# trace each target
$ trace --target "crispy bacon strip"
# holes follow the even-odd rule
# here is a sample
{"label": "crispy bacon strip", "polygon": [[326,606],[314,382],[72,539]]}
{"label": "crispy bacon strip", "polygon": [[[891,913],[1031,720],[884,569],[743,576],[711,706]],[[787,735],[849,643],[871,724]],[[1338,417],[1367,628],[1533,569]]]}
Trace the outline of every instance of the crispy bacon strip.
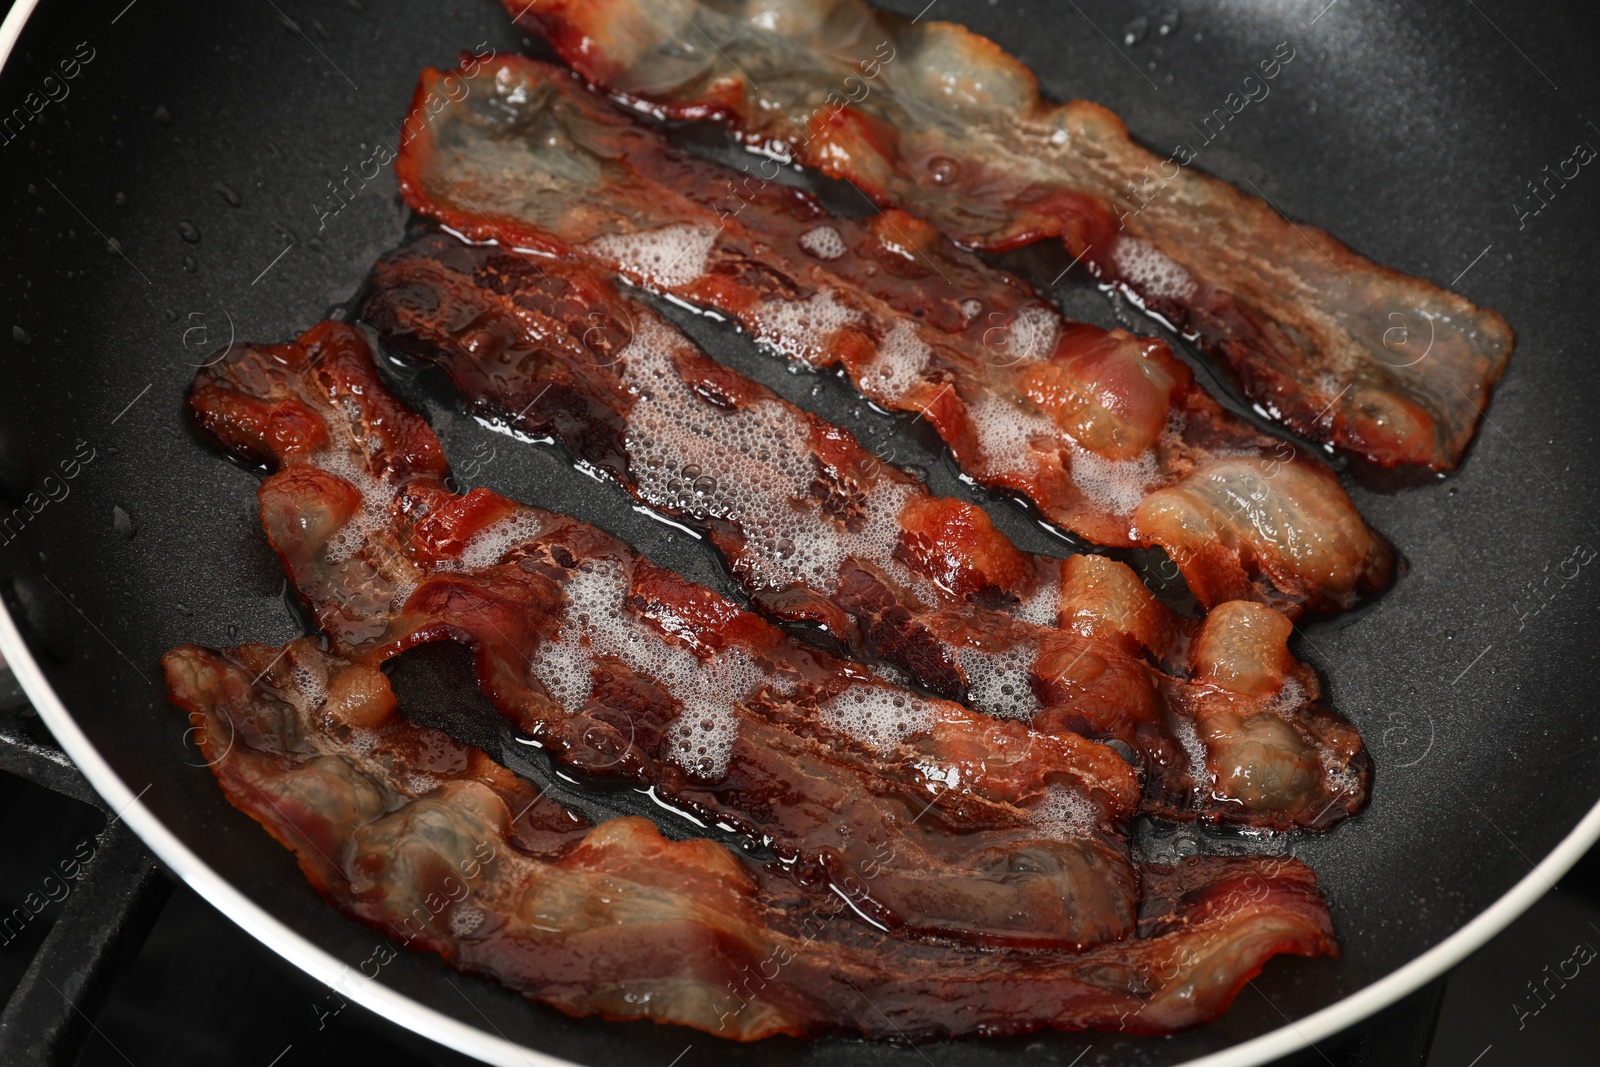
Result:
{"label": "crispy bacon strip", "polygon": [[1132,746],[1146,775],[1145,812],[1280,828],[1326,828],[1364,805],[1369,763],[1354,729],[1318,703],[1318,678],[1287,653],[1288,621],[1250,601],[1224,603],[1199,627],[1159,604],[1128,567],[1098,556],[1060,560],[1023,554],[972,504],[936,497],[832,426],[713,361],[644,304],[624,296],[597,270],[571,260],[532,258],[432,234],[380,262],[363,313],[392,348],[438,363],[478,408],[532,437],[556,436],[576,459],[611,476],[643,505],[706,531],[754,602],[768,616],[821,623],[859,660],[892,667],[920,689],[989,713]]}
{"label": "crispy bacon strip", "polygon": [[850,920],[840,896],[796,887],[787,878],[704,839],[668,841],[644,818],[621,818],[593,827],[472,748],[406,721],[381,670],[324,653],[308,638],[282,650],[252,644],[221,652],[185,645],[163,658],[171,700],[190,714],[200,746],[230,801],[296,854],[306,878],[336,907],[406,946],[440,953],[453,967],[496,980],[570,1014],[676,1023],[739,1040],[839,1032],[882,1038],[1019,1033],[1045,1026],[1166,1033],[1213,1019],[1274,953],[1338,954],[1311,870],[1294,860],[1206,857],[1141,872],[1145,897],[1136,938],[1077,955],[1014,949],[996,950],[906,940]]}
{"label": "crispy bacon strip", "polygon": [[[1350,450],[1377,464],[1449,470],[1459,462],[1513,347],[1512,332],[1500,316],[1425,281],[1371,263],[1319,228],[1291,223],[1266,202],[1189,167],[1196,150],[1184,143],[1167,159],[1139,147],[1117,116],[1092,102],[1044,103],[1032,73],[992,42],[948,21],[917,22],[871,8],[864,0],[646,3],[639,0],[503,0],[526,28],[541,31],[579,73],[653,115],[727,120],[748,143],[851,181],[881,204],[901,206],[931,221],[966,246],[995,251],[1056,237],[1100,277],[1189,334],[1234,372],[1247,396],[1300,434]],[[1281,49],[1267,64],[1275,75],[1286,57]]]}
{"label": "crispy bacon strip", "polygon": [[1330,469],[1224,412],[1162,342],[1067,322],[1021,283],[953,247],[927,225],[895,212],[864,222],[829,217],[811,197],[787,187],[749,179],[730,204],[725,192],[736,172],[683,154],[555,68],[512,57],[487,62],[471,93],[448,103],[437,70],[423,73],[418,105],[443,107],[404,148],[395,168],[409,204],[471,238],[585,259],[641,285],[731,317],[761,341],[816,368],[842,367],[865,395],[886,408],[924,414],[971,477],[1029,497],[1052,521],[1105,546],[1157,545],[1168,551],[1203,604],[1256,598],[1294,615],[1302,609],[1341,610],[1389,580],[1392,552],[1365,525]]}
{"label": "crispy bacon strip", "polygon": [[386,390],[357,331],[330,321],[285,346],[239,345],[197,375],[189,402],[207,432],[239,456],[279,468],[259,490],[263,526],[294,583],[341,654],[372,664],[425,641],[456,640],[473,646],[482,689],[510,721],[551,749],[568,768],[649,785],[660,799],[770,849],[803,884],[838,884],[886,848],[899,858],[855,905],[885,927],[984,942],[1082,947],[1126,937],[1135,918],[1135,878],[1120,827],[1139,795],[1132,769],[1112,749],[1065,731],[1043,732],[908,692],[796,640],[713,593],[653,564],[594,527],[514,503],[481,489],[458,497],[443,486],[446,464],[429,426]]}

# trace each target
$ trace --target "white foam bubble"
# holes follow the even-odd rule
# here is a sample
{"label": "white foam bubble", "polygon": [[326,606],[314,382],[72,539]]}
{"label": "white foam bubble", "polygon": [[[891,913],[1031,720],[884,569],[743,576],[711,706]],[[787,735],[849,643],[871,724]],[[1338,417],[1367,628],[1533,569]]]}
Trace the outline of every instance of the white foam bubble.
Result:
{"label": "white foam bubble", "polygon": [[758,306],[753,317],[754,325],[751,331],[756,340],[768,344],[789,356],[815,366],[825,364],[829,352],[828,340],[835,332],[860,320],[860,313],[839,300],[832,289],[822,288],[805,301],[785,300],[767,300]]}
{"label": "white foam bubble", "polygon": [[1125,284],[1143,296],[1183,300],[1192,296],[1196,288],[1196,283],[1192,275],[1182,266],[1164,254],[1153,245],[1141,239],[1123,235],[1114,243],[1112,260],[1114,268]]}
{"label": "white foam bubble", "polygon": [[956,658],[968,681],[968,704],[980,710],[998,717],[1025,721],[1031,719],[1040,707],[1030,682],[1030,671],[1037,657],[1037,646],[1031,641],[1021,641],[998,653],[969,646],[956,648]]}
{"label": "white foam bubble", "polygon": [[546,529],[545,517],[532,509],[521,508],[483,529],[470,539],[456,558],[435,569],[474,572],[496,565],[511,550],[536,540]]}
{"label": "white foam bubble", "polygon": [[404,775],[401,783],[405,791],[417,796],[425,795],[438,787],[440,783],[438,778],[430,774],[419,772],[409,772]]}
{"label": "white foam bubble", "polygon": [[325,679],[300,662],[295,662],[291,669],[291,678],[297,692],[308,710],[313,711],[321,708],[326,704],[329,695],[325,683]]}
{"label": "white foam bubble", "polygon": [[482,926],[487,913],[481,908],[466,899],[451,908],[448,924],[453,935],[460,938],[469,937]]}
{"label": "white foam bubble", "polygon": [[[389,505],[396,493],[396,487],[387,485],[372,475],[350,455],[335,444],[318,454],[313,461],[318,468],[336,476],[353,486],[360,494],[361,506],[329,540],[324,549],[325,561],[334,564],[343,563],[366,547],[369,540],[383,537],[389,526]],[[344,413],[356,424],[357,412],[348,410]]]}
{"label": "white foam bubble", "polygon": [[1031,441],[1036,437],[1048,438],[1051,450],[1062,435],[1055,424],[1044,415],[1021,406],[1016,402],[985,392],[969,405],[968,414],[990,475],[1012,473],[1025,475],[1033,472]]}
{"label": "white foam bubble", "polygon": [[716,240],[717,231],[712,227],[689,224],[677,224],[666,227],[634,233],[604,235],[589,242],[586,250],[617,266],[624,272],[652,287],[671,289],[689,284],[704,274],[707,260]]}
{"label": "white foam bubble", "polygon": [[873,675],[895,687],[902,688],[909,688],[913,683],[907,674],[899,668],[891,664],[879,661],[864,664]]}
{"label": "white foam bubble", "polygon": [[1360,778],[1348,765],[1338,762],[1326,754],[1323,759],[1324,771],[1330,792],[1337,796],[1355,797],[1360,791]]}
{"label": "white foam bubble", "polygon": [[[336,442],[311,459],[316,467],[341,479],[356,489],[360,497],[360,506],[322,547],[323,562],[336,568],[348,565],[359,556],[362,561],[352,565],[361,571],[352,580],[381,601],[380,588],[391,587],[386,605],[392,610],[402,604],[425,576],[423,571],[397,550],[392,537],[390,506],[399,488],[374,477],[347,448],[360,448],[360,441],[351,441],[344,450]],[[359,427],[361,411],[354,401],[347,399],[341,401],[342,412],[352,427]]]}
{"label": "white foam bubble", "polygon": [[808,253],[821,259],[830,261],[840,258],[846,254],[847,246],[838,231],[833,226],[824,224],[806,232],[799,239],[800,246]]}
{"label": "white foam bubble", "polygon": [[1008,325],[1006,346],[1009,353],[1019,362],[1036,362],[1048,358],[1054,351],[1061,332],[1061,318],[1055,311],[1042,305],[1030,304],[1021,308]]}
{"label": "white foam bubble", "polygon": [[1297,710],[1308,702],[1308,694],[1299,681],[1292,677],[1286,677],[1281,685],[1269,702],[1266,710],[1280,714]]}
{"label": "white foam bubble", "polygon": [[893,406],[915,387],[931,358],[931,349],[918,335],[917,328],[910,322],[899,320],[879,344],[875,358],[863,368],[859,378],[859,386],[869,397]]}
{"label": "white foam bubble", "polygon": [[970,325],[983,309],[983,305],[981,301],[974,298],[970,298],[963,301],[959,306],[965,321],[965,325]]}
{"label": "white foam bubble", "polygon": [[1057,628],[1059,621],[1061,590],[1055,581],[1047,579],[1041,582],[1038,588],[1012,611],[1013,616],[1021,621],[1049,629]]}
{"label": "white foam bubble", "polygon": [[530,662],[530,668],[552,698],[570,714],[576,714],[587,702],[592,692],[593,682],[591,674],[594,663],[594,651],[583,644],[581,626],[572,626],[570,632],[564,621],[560,639],[542,644]]}
{"label": "white foam bubble", "polygon": [[401,611],[421,581],[407,580],[396,584],[388,605],[391,611]]}
{"label": "white foam bubble", "polygon": [[818,709],[818,722],[851,738],[876,752],[886,752],[914,736],[932,731],[939,718],[938,704],[907,692],[879,685],[861,683],[852,686],[821,704]]}
{"label": "white foam bubble", "polygon": [[1048,786],[1044,796],[1031,811],[1033,825],[1049,837],[1069,840],[1086,838],[1094,834],[1100,821],[1100,813],[1089,799],[1070,789],[1060,786]]}
{"label": "white foam bubble", "polygon": [[363,759],[370,757],[377,747],[379,736],[375,731],[362,727],[355,727],[350,730],[346,742],[346,747],[357,757]]}
{"label": "white foam bubble", "polygon": [[680,703],[681,712],[668,731],[668,758],[707,780],[725,775],[737,735],[739,715],[734,705],[752,695],[767,678],[758,664],[741,649],[728,649],[704,661],[633,614],[623,603],[629,589],[623,565],[610,560],[585,563],[563,586],[566,605],[558,635],[539,646],[529,667],[551,696],[570,714],[577,714],[592,696],[594,670],[599,656],[617,659],[638,675],[652,680]]}
{"label": "white foam bubble", "polygon": [[738,523],[748,540],[734,570],[743,583],[757,589],[781,589],[800,584],[829,593],[837,588],[840,566],[851,557],[910,582],[910,574],[892,555],[900,532],[899,513],[916,490],[893,482],[873,486],[861,502],[861,521],[853,531],[821,511],[811,488],[818,476],[810,425],[804,414],[778,400],[763,399],[735,411],[716,407],[682,381],[671,354],[687,340],[660,320],[646,315],[638,320],[633,339],[621,355],[625,384],[639,397],[628,417],[623,440],[640,497],[653,506],[679,511],[700,520],[725,519]]}
{"label": "white foam bubble", "polygon": [[1333,749],[1327,746],[1323,746],[1318,749],[1320,760],[1329,791],[1336,796],[1353,797],[1357,796],[1361,789],[1360,775],[1349,764],[1341,760]]}
{"label": "white foam bubble", "polygon": [[1193,722],[1186,717],[1174,716],[1171,721],[1173,734],[1185,752],[1198,798],[1198,794],[1209,791],[1215,781],[1215,774],[1210,770],[1207,758],[1207,746],[1199,735]]}
{"label": "white foam bubble", "polygon": [[1109,460],[1092,452],[1073,447],[1070,473],[1074,482],[1089,500],[1114,514],[1123,515],[1131,513],[1146,497],[1157,474],[1156,461],[1153,453],[1146,451],[1135,460],[1123,461]]}

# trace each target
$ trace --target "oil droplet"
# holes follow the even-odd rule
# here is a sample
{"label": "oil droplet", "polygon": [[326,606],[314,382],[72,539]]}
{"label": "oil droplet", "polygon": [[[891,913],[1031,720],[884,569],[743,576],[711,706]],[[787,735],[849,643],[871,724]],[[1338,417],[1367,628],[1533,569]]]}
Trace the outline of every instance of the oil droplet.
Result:
{"label": "oil droplet", "polygon": [[128,199],[125,193],[119,191],[114,194],[114,204],[118,207],[124,207],[128,204]]}
{"label": "oil droplet", "polygon": [[1149,27],[1149,19],[1144,16],[1140,16],[1127,23],[1122,32],[1122,38],[1125,46],[1134,46],[1144,40],[1148,33]]}
{"label": "oil droplet", "polygon": [[14,342],[20,346],[28,346],[31,342],[31,335],[19,325],[14,325],[11,332]]}
{"label": "oil droplet", "polygon": [[113,238],[107,238],[106,243],[107,250],[109,254],[119,255],[122,254],[122,247],[117,239]]}
{"label": "oil droplet", "polygon": [[1175,9],[1162,14],[1158,23],[1158,36],[1166,37],[1176,32],[1180,23],[1180,13]]}
{"label": "oil droplet", "polygon": [[182,260],[182,267],[186,272],[193,273],[197,272],[197,263],[191,256],[185,255]]}
{"label": "oil droplet", "polygon": [[188,220],[180,220],[177,225],[178,232],[184,241],[192,244],[200,241],[200,232],[196,226]]}
{"label": "oil droplet", "polygon": [[171,125],[172,121],[172,115],[165,106],[158,106],[152,114],[152,118],[158,123],[164,125]]}
{"label": "oil droplet", "polygon": [[215,191],[231,206],[236,208],[241,206],[242,201],[240,196],[236,191],[226,184],[219,182],[214,185]]}
{"label": "oil droplet", "polygon": [[125,540],[132,540],[136,534],[137,529],[128,513],[119,506],[114,505],[112,518],[114,531]]}

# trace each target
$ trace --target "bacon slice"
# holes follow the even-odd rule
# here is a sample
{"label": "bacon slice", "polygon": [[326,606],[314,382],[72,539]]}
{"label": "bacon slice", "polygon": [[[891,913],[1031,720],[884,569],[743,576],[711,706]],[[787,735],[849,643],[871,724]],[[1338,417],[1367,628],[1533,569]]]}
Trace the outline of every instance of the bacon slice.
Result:
{"label": "bacon slice", "polygon": [[297,588],[340,653],[373,664],[420,643],[452,639],[474,647],[479,683],[503,715],[574,770],[641,783],[664,801],[772,851],[803,884],[838,884],[885,847],[899,858],[854,905],[884,927],[982,942],[1080,947],[1123,938],[1135,919],[1136,881],[1120,826],[1138,798],[1137,778],[1115,750],[1065,731],[1046,733],[903,690],[799,641],[709,591],[655,565],[593,527],[476,490],[459,496],[444,488],[445,462],[431,429],[386,390],[357,331],[325,322],[288,346],[238,346],[198,374],[189,400],[204,429],[238,455],[279,468],[259,490],[263,526]]}
{"label": "bacon slice", "polygon": [[[1138,146],[1117,116],[1092,102],[1046,104],[1031,72],[992,42],[948,21],[913,23],[858,0],[646,3],[634,0],[503,1],[527,29],[538,31],[584,76],[654,116],[724,119],[747,143],[852,182],[880,204],[900,206],[930,220],[967,247],[999,251],[1049,237],[1147,309],[1178,326],[1233,371],[1247,396],[1306,437],[1347,449],[1378,465],[1450,470],[1459,462],[1513,347],[1512,333],[1502,317],[1425,281],[1371,263],[1319,228],[1292,223],[1266,202],[1189,167],[1196,150],[1185,143],[1166,159]],[[1275,76],[1285,55],[1264,62]]]}
{"label": "bacon slice", "polygon": [[583,258],[638,284],[728,316],[770,346],[817,368],[842,367],[863,393],[884,408],[923,414],[973,479],[1025,495],[1051,520],[1102,545],[1159,545],[1174,559],[1201,603],[1255,598],[1288,612],[1343,609],[1389,580],[1393,554],[1365,525],[1330,469],[1225,413],[1162,342],[1067,322],[1021,283],[959,250],[910,216],[888,212],[867,223],[831,217],[801,191],[750,179],[730,203],[725,192],[736,172],[676,152],[659,135],[582,88],[566,71],[521,59],[499,58],[481,67],[472,93],[447,103],[437,71],[424,72],[417,100],[441,108],[404,148],[395,166],[408,203],[470,238]]}
{"label": "bacon slice", "polygon": [[[1135,938],[1077,955],[1016,949],[995,950],[901,939],[849,919],[844,900],[826,891],[798,888],[786,877],[703,839],[668,841],[644,818],[620,818],[593,827],[471,747],[406,721],[381,670],[321,652],[308,638],[278,649],[252,644],[221,652],[185,645],[163,658],[170,698],[190,715],[197,740],[228,798],[295,854],[306,877],[335,907],[408,947],[439,953],[457,969],[492,978],[570,1014],[676,1023],[739,1040],[834,1031],[887,1039],[1024,1032],[1044,1026],[1166,1033],[1210,1020],[1276,953],[1338,954],[1311,870],[1293,859],[1199,857],[1142,872],[1145,900]],[[860,877],[869,884],[897,861],[892,857]]]}
{"label": "bacon slice", "polygon": [[390,347],[439,364],[478,409],[535,438],[554,436],[586,467],[608,474],[643,505],[708,534],[755,605],[772,618],[820,623],[860,661],[889,666],[920,689],[988,713],[1130,745],[1146,774],[1145,812],[1278,828],[1326,828],[1365,804],[1369,762],[1355,730],[1319,704],[1317,675],[1288,654],[1289,622],[1272,610],[1247,601],[1221,604],[1201,627],[1160,605],[1127,566],[1088,555],[1063,561],[1021,553],[973,504],[934,497],[850,436],[708,358],[652,309],[620,293],[599,271],[570,259],[537,259],[432,235],[380,261],[363,312]]}

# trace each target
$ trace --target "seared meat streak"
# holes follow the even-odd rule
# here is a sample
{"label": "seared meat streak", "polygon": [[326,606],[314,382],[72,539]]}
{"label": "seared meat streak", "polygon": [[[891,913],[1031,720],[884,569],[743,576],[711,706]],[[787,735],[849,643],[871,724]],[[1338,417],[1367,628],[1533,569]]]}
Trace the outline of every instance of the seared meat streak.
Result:
{"label": "seared meat streak", "polygon": [[470,238],[586,260],[640,285],[730,317],[762,342],[817,368],[842,367],[865,395],[882,407],[924,415],[972,478],[1028,496],[1051,521],[1106,546],[1156,545],[1169,553],[1202,604],[1255,598],[1287,612],[1343,609],[1390,579],[1393,554],[1365,525],[1330,469],[1224,412],[1162,342],[1068,322],[1023,284],[949,244],[925,223],[892,211],[865,222],[831,217],[802,191],[751,179],[730,203],[725,191],[738,173],[675,151],[659,134],[586,90],[565,70],[503,57],[483,64],[473,93],[448,101],[437,71],[424,72],[417,103],[439,113],[404,146],[395,168],[409,204]]}
{"label": "seared meat streak", "polygon": [[208,433],[239,456],[278,467],[259,490],[262,520],[269,540],[338,653],[373,664],[420,643],[452,639],[472,646],[483,691],[511,723],[547,747],[569,769],[637,782],[663,801],[769,848],[802,884],[837,884],[886,847],[898,857],[854,904],[883,927],[974,941],[1080,948],[1128,936],[1135,918],[1136,878],[1119,825],[1139,800],[1135,773],[1114,750],[1066,731],[1049,734],[900,689],[793,638],[710,591],[652,564],[598,529],[478,490],[459,496],[445,489],[446,463],[431,429],[383,388],[361,336],[349,327],[327,322],[288,346],[239,346],[196,378],[190,404]]}
{"label": "seared meat streak", "polygon": [[[197,376],[189,402],[205,431],[239,457],[277,468],[259,490],[265,531],[334,647],[332,656],[306,642],[217,653],[185,646],[166,657],[172,699],[201,719],[200,737],[231,799],[297,852],[310,879],[341,908],[568,1011],[675,1021],[742,1038],[837,1029],[865,1033],[998,1033],[1051,1024],[1165,1031],[1214,1016],[1270,954],[1336,952],[1312,874],[1294,860],[1203,858],[1172,869],[1135,869],[1120,831],[1137,789],[1129,767],[1111,750],[1068,733],[1048,735],[900,690],[786,636],[707,590],[652,565],[600,530],[477,490],[458,496],[444,488],[445,462],[433,432],[384,388],[358,333],[326,322],[288,346],[238,346]],[[484,693],[568,768],[648,784],[661,799],[767,846],[776,858],[758,865],[707,841],[669,843],[642,820],[616,820],[591,831],[482,755],[405,721],[377,664],[407,647],[442,639],[471,644]],[[841,898],[865,920],[805,930],[804,917]],[[779,954],[786,967],[751,991],[746,971]]]}
{"label": "seared meat streak", "polygon": [[[172,700],[190,713],[205,755],[229,799],[295,853],[306,876],[333,905],[409,947],[437,952],[458,969],[494,979],[570,1014],[676,1023],[738,1040],[839,1031],[887,1039],[1017,1033],[1045,1026],[1166,1033],[1215,1018],[1269,956],[1337,952],[1311,870],[1292,859],[1198,857],[1141,872],[1142,899],[1136,933],[1081,953],[973,946],[891,935],[851,918],[845,897],[809,886],[704,839],[668,841],[644,818],[621,818],[592,827],[477,751],[405,719],[381,670],[322,652],[307,638],[279,650],[256,644],[219,652],[184,645],[164,660]],[[846,895],[889,877],[902,861],[898,852],[878,856],[846,882]],[[285,406],[281,439],[303,441],[315,425]]]}
{"label": "seared meat streak", "polygon": [[[631,0],[503,0],[508,11],[545,37],[581,74],[654,116],[725,119],[751,145],[851,181],[880,204],[900,206],[932,222],[968,247],[998,251],[1046,238],[1061,238],[1069,254],[1190,335],[1234,372],[1246,394],[1298,433],[1357,452],[1373,463],[1449,470],[1458,463],[1512,349],[1512,332],[1499,315],[1428,283],[1369,262],[1321,229],[1288,221],[1269,204],[1189,167],[1195,149],[1183,144],[1167,159],[1138,146],[1117,116],[1091,102],[1044,103],[1033,74],[994,43],[950,22],[912,22],[855,0],[682,0],[667,5]],[[1271,77],[1285,57],[1281,52],[1262,64]]]}
{"label": "seared meat streak", "polygon": [[649,508],[705,530],[755,604],[770,617],[822,623],[859,659],[891,668],[921,689],[1048,732],[1074,731],[1132,747],[1145,774],[1145,812],[1280,828],[1329,826],[1364,805],[1369,763],[1355,730],[1317,703],[1318,679],[1287,652],[1290,623],[1275,611],[1251,602],[1224,602],[1200,626],[1165,609],[1126,566],[1096,555],[1059,560],[1022,554],[974,504],[938,498],[834,428],[712,360],[649,308],[619,292],[599,271],[569,258],[535,258],[432,235],[380,262],[363,313],[393,348],[437,363],[479,408],[531,436],[557,436],[576,459],[611,476]]}

